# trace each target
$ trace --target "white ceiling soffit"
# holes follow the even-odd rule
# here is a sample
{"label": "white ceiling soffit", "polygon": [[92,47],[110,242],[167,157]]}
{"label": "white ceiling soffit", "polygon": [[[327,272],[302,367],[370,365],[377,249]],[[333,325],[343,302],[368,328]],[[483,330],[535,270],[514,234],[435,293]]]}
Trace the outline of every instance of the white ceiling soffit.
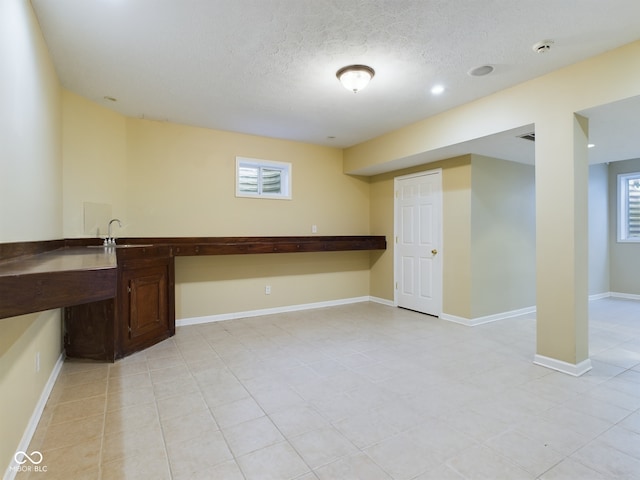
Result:
{"label": "white ceiling soffit", "polygon": [[[453,0],[31,0],[63,87],[129,117],[145,118],[340,147],[350,146],[546,73],[640,39],[640,0],[539,0],[534,3],[510,0],[475,1]],[[355,95],[341,86],[334,73],[347,64],[365,64],[375,68],[375,76],[368,87]],[[554,39],[552,49],[545,54],[534,53],[532,46],[543,39]],[[483,77],[470,77],[468,70],[483,65],[492,65],[495,72]],[[445,93],[434,97],[429,91],[434,84],[443,84]]]}

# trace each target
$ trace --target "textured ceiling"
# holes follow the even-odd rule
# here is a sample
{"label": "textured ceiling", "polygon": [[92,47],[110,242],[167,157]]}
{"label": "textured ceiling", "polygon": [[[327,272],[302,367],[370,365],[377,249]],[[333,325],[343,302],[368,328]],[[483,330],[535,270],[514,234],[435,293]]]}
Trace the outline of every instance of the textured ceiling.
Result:
{"label": "textured ceiling", "polygon": [[[640,0],[539,0],[535,2],[503,0],[31,0],[63,87],[126,115],[341,147],[349,146],[537,76],[640,39]],[[368,88],[355,95],[341,87],[334,74],[341,66],[361,62],[377,70]],[[469,77],[469,69],[486,63],[495,67],[494,73],[485,77]],[[543,39],[553,39],[553,48],[546,54],[534,53],[532,46]],[[429,89],[437,83],[445,85],[445,92],[435,98]],[[105,96],[117,98],[117,102],[106,101]]]}

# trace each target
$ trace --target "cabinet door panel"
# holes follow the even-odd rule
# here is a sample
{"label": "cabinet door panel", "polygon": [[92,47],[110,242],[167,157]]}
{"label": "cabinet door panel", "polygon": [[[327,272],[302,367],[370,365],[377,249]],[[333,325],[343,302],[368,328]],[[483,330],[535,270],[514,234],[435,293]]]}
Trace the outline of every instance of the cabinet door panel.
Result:
{"label": "cabinet door panel", "polygon": [[168,282],[168,273],[166,265],[129,269],[124,272],[123,280],[127,290],[127,300],[125,304],[125,315],[126,319],[124,335],[125,350],[135,349],[136,346],[148,343],[152,339],[168,336],[169,322],[167,304]]}

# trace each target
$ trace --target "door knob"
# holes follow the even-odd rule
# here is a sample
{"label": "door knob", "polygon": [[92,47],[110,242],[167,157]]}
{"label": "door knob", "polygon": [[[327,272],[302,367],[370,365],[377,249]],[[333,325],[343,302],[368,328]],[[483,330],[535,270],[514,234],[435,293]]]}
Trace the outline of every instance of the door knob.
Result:
{"label": "door knob", "polygon": [[437,249],[432,249],[431,253],[434,255],[436,255],[438,253]]}

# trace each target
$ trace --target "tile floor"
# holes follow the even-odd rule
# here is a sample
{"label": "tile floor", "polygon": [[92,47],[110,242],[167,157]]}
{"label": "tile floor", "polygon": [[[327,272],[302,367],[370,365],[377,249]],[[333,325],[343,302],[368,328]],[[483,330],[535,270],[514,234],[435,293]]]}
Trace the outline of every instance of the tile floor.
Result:
{"label": "tile floor", "polygon": [[367,303],[179,328],[176,337],[112,365],[67,360],[53,391],[31,445],[42,452],[47,473],[32,473],[29,478],[66,479],[297,479],[301,480],[384,479],[523,479],[640,479],[640,302],[605,298],[591,303],[591,351],[594,370],[577,379],[533,364],[536,319],[530,315],[469,328],[397,308]]}

